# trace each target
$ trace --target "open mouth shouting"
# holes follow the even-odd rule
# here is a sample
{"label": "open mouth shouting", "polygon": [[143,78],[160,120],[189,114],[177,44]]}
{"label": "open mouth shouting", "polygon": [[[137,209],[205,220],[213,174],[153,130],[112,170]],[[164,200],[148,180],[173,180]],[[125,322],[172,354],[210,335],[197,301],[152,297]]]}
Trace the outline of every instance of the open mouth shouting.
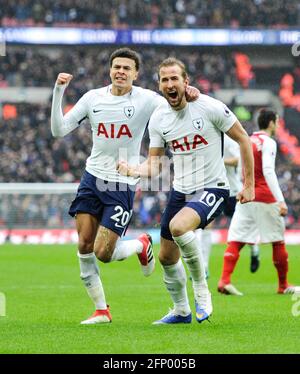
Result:
{"label": "open mouth shouting", "polygon": [[176,103],[178,100],[178,92],[175,90],[171,90],[173,91],[168,91],[167,93],[167,97],[170,102],[172,103]]}

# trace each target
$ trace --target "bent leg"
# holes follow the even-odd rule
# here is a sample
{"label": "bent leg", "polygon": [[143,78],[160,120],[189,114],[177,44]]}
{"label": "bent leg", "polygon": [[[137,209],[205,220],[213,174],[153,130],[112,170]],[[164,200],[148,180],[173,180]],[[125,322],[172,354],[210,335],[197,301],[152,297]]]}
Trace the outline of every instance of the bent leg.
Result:
{"label": "bent leg", "polygon": [[[181,254],[187,266],[192,278],[193,289],[196,309],[196,320],[200,323],[209,318],[213,310],[211,297],[206,280],[206,276],[203,258],[200,243],[193,230],[199,226],[201,222],[201,219],[197,212],[191,208],[185,207],[179,212],[177,214],[170,223],[170,230],[173,235],[173,239],[180,249]],[[178,236],[174,236],[177,234],[182,234]]]}
{"label": "bent leg", "polygon": [[183,258],[184,258],[191,273],[193,280],[194,292],[197,287],[200,293],[201,287],[208,289],[205,279],[204,260],[201,248],[201,243],[195,235],[193,231],[200,227],[203,229],[215,218],[221,213],[225,202],[229,195],[228,190],[208,189],[201,192],[201,194],[196,194],[192,200],[174,216],[170,223],[170,230],[174,240],[180,248]]}
{"label": "bent leg", "polygon": [[97,233],[94,247],[94,251],[98,259],[103,262],[106,263],[113,261],[121,261],[134,254],[140,254],[143,250],[144,246],[142,241],[138,239],[132,240],[118,240],[120,239],[119,235],[110,229],[104,226],[100,226]]}
{"label": "bent leg", "polygon": [[121,205],[112,194],[108,196],[109,201],[114,204],[109,204],[104,207],[100,224],[95,241],[94,251],[98,259],[103,262],[121,261],[134,254],[137,254],[141,263],[144,275],[148,276],[153,271],[155,262],[152,249],[152,240],[150,236],[146,234],[140,235],[137,239],[131,240],[119,240],[125,233],[129,224],[132,213],[132,204],[133,198],[132,194],[127,195],[126,190],[123,194],[119,194],[119,198],[123,201]]}
{"label": "bent leg", "polygon": [[205,271],[203,257],[201,249],[201,244],[193,231],[200,225],[201,219],[196,211],[189,207],[185,207],[178,212],[170,222],[170,230],[173,236],[173,239],[180,249],[181,254],[190,272],[193,282],[194,291],[196,298],[197,293],[201,292],[201,288],[207,289],[207,283],[205,277]]}
{"label": "bent leg", "polygon": [[112,257],[112,255],[116,247],[116,244],[120,236],[110,229],[103,226],[99,226],[94,245],[94,251],[97,258],[101,261],[105,263],[110,262]]}

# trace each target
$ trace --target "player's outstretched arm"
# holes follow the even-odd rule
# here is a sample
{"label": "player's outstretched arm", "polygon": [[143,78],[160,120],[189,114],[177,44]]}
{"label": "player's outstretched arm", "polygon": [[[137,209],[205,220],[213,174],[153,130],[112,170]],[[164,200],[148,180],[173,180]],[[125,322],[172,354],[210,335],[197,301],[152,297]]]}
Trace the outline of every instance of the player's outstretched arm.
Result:
{"label": "player's outstretched arm", "polygon": [[53,93],[51,113],[51,132],[54,137],[62,137],[66,135],[79,126],[80,122],[86,117],[87,113],[87,108],[85,103],[85,99],[81,98],[75,106],[64,116],[62,110],[62,100],[64,92],[73,77],[71,74],[65,73],[60,73],[57,78],[56,83],[54,87]]}
{"label": "player's outstretched arm", "polygon": [[157,176],[160,171],[160,157],[164,155],[165,151],[164,148],[150,148],[148,158],[141,164],[135,166],[129,165],[125,160],[120,160],[117,166],[118,172],[122,175],[128,176],[136,178],[140,177],[144,177]]}
{"label": "player's outstretched arm", "polygon": [[250,139],[248,135],[241,125],[239,121],[236,121],[226,134],[234,140],[239,143],[241,155],[242,163],[244,167],[244,181],[243,190],[237,195],[237,199],[242,203],[246,203],[251,201],[255,198],[254,181],[254,163],[252,147]]}

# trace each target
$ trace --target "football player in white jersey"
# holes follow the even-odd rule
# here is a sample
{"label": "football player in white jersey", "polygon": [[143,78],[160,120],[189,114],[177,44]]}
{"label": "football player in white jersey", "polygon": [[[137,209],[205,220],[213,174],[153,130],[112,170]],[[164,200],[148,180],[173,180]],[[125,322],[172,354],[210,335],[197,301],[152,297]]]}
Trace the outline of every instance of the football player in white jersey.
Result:
{"label": "football player in white jersey", "polygon": [[168,203],[161,222],[161,246],[159,254],[159,259],[163,268],[165,284],[174,304],[174,308],[164,317],[153,323],[158,324],[191,323],[192,316],[187,294],[186,283],[186,273],[180,257],[184,259],[192,278],[196,312],[196,321],[201,322],[209,318],[212,313],[211,295],[206,281],[201,246],[193,231],[199,227],[203,228],[217,216],[221,213],[224,202],[229,196],[229,185],[223,160],[223,137],[225,132],[232,138],[239,143],[245,170],[245,181],[242,191],[237,195],[242,204],[254,199],[253,157],[249,137],[235,116],[223,103],[208,96],[200,94],[199,98],[191,103],[187,103],[184,93],[189,81],[184,64],[175,58],[168,58],[159,65],[159,84],[160,90],[168,101],[157,108],[151,117],[149,125],[150,142],[149,157],[142,165],[130,166],[124,161],[119,164],[119,171],[124,175],[129,175],[134,177],[154,175],[159,172],[159,158],[165,153],[165,143],[173,154],[174,168],[174,180]]}
{"label": "football player in white jersey", "polygon": [[[88,294],[94,303],[96,311],[90,318],[81,323],[90,324],[111,322],[111,315],[105,296],[96,259],[105,262],[124,259],[133,254],[137,254],[145,276],[150,275],[154,269],[155,260],[152,249],[152,241],[149,235],[143,234],[136,240],[123,241],[119,239],[126,231],[131,217],[136,179],[120,175],[115,168],[120,157],[133,161],[139,159],[140,148],[143,135],[150,117],[156,107],[166,100],[153,91],[133,86],[133,81],[137,79],[140,63],[139,54],[128,48],[122,48],[113,52],[110,58],[110,71],[111,85],[88,91],[67,114],[63,115],[61,108],[63,93],[72,78],[71,74],[59,73],[54,89],[51,116],[51,128],[53,136],[64,136],[79,126],[84,119],[88,118],[91,125],[93,142],[91,154],[86,163],[86,169],[81,180],[76,197],[69,210],[69,214],[76,217],[76,226],[79,238],[78,253],[81,275]],[[191,98],[198,96],[199,92],[191,91]]]}

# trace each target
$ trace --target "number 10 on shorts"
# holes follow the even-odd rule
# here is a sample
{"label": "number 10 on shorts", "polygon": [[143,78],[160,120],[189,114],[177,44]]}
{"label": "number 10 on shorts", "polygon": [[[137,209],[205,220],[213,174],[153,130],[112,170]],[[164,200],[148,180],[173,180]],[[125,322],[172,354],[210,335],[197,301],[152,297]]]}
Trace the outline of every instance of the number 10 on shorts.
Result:
{"label": "number 10 on shorts", "polygon": [[212,193],[207,192],[209,191],[204,191],[204,192],[199,200],[199,202],[200,202],[204,204],[209,207],[212,207],[216,202],[216,196]]}

